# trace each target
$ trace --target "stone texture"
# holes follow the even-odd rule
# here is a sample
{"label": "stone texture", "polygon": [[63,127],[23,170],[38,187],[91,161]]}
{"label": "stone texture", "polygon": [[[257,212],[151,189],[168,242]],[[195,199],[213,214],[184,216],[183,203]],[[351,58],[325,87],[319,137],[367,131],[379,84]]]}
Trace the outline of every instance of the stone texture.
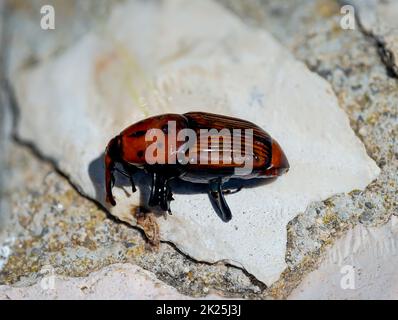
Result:
{"label": "stone texture", "polygon": [[[4,163],[6,161],[5,156],[7,149],[9,139],[8,139],[10,123],[9,112],[6,112],[6,94],[4,86],[4,62],[4,50],[0,50],[0,150],[3,152],[0,152],[0,232],[5,226],[8,219],[7,208],[5,208],[5,202],[3,198],[3,185],[5,180]],[[4,4],[2,1],[0,4],[0,47],[3,47],[4,43],[4,18]]]}
{"label": "stone texture", "polygon": [[[71,299],[88,300],[142,300],[147,299],[154,300],[158,299],[167,300],[182,300],[191,298],[181,294],[174,288],[165,284],[157,279],[153,274],[137,266],[129,264],[115,264],[99,271],[91,273],[88,277],[78,278],[58,277],[52,273],[50,268],[42,269],[43,277],[39,282],[31,286],[25,287],[0,286],[0,299],[25,300],[67,300]],[[220,296],[209,294],[205,299],[220,299]]]}
{"label": "stone texture", "polygon": [[[397,80],[386,73],[386,67],[379,58],[378,45],[359,28],[354,31],[342,31],[339,26],[341,16],[339,2],[331,0],[299,0],[283,1],[275,0],[261,1],[257,0],[229,1],[223,0],[223,4],[234,10],[245,23],[268,30],[300,60],[330,83],[350,121],[350,125],[365,145],[368,153],[382,169],[378,179],[364,190],[338,195],[324,201],[315,202],[289,223],[287,249],[285,258],[288,266],[276,283],[268,288],[238,269],[222,264],[210,265],[194,261],[186,257],[169,244],[162,242],[158,253],[146,245],[138,231],[112,219],[89,201],[79,196],[69,183],[41,158],[21,147],[13,146],[6,155],[12,157],[6,164],[7,182],[4,194],[11,207],[4,212],[10,214],[14,220],[4,236],[0,235],[0,243],[9,254],[0,273],[0,282],[21,285],[32,284],[40,280],[39,270],[45,265],[54,264],[58,276],[85,276],[109,264],[129,261],[155,273],[158,278],[175,287],[184,294],[204,296],[208,290],[218,289],[230,296],[265,298],[285,298],[297,286],[309,271],[317,267],[323,252],[327,252],[331,244],[355,225],[378,226],[385,224],[398,212],[397,173],[398,168],[397,129]],[[97,1],[72,1],[56,1],[56,8],[69,15],[73,22],[65,21],[69,28],[58,28],[55,36],[45,35],[54,40],[52,55],[60,54],[80,37],[88,27],[102,25],[104,14],[94,14],[104,9]],[[43,33],[37,27],[37,1],[21,1],[17,13],[7,12],[9,29],[15,36],[14,43],[23,44],[30,49],[23,50],[25,56],[18,60],[14,67],[21,68],[39,63],[48,57],[45,50],[40,50],[43,41],[30,41]],[[31,223],[43,226],[45,236],[37,237],[32,231]],[[63,208],[60,214],[54,214],[54,209],[61,203]],[[76,239],[85,238],[86,233],[88,241],[71,241],[72,235]],[[28,26],[23,27],[23,22],[30,21]],[[106,1],[110,8],[112,1]],[[44,179],[49,172],[50,179]]]}
{"label": "stone texture", "polygon": [[289,267],[285,271],[282,278],[271,289],[281,297],[285,297],[297,285],[308,271],[317,268],[320,254],[329,248],[332,243],[349,229],[359,223],[369,226],[379,226],[388,222],[392,215],[398,215],[397,173],[398,163],[396,136],[398,135],[397,105],[398,101],[397,80],[389,74],[379,56],[378,45],[359,28],[353,31],[340,29],[340,2],[325,0],[310,2],[302,0],[287,3],[278,1],[249,1],[245,2],[223,1],[232,10],[243,18],[247,24],[267,28],[289,49],[312,70],[330,82],[341,106],[349,116],[351,126],[364,143],[368,153],[382,169],[380,177],[363,192],[354,191],[346,195],[341,194],[321,202],[312,203],[304,213],[297,216],[288,226],[288,250],[286,258]]}
{"label": "stone texture", "polygon": [[[243,268],[267,285],[277,280],[285,267],[286,225],[297,214],[304,211],[309,203],[328,198],[334,194],[364,188],[378,175],[379,169],[367,155],[363,146],[354,134],[328,83],[309,71],[297,61],[266,32],[248,27],[220,6],[208,1],[195,2],[169,1],[162,5],[132,1],[115,7],[103,31],[88,33],[61,55],[15,73],[13,82],[20,111],[18,130],[19,138],[34,145],[43,155],[51,159],[70,179],[82,193],[104,205],[103,165],[102,154],[108,140],[126,126],[148,115],[170,112],[180,113],[197,110],[228,114],[250,120],[265,128],[281,143],[292,165],[289,174],[268,185],[245,189],[227,198],[234,214],[233,222],[225,224],[214,214],[206,194],[187,192],[177,193],[172,206],[173,216],[157,218],[161,239],[172,242],[182,251],[197,260],[211,262],[224,261]],[[138,182],[141,191],[131,195],[121,186],[115,190],[118,205],[109,211],[123,221],[137,226],[135,214],[138,207],[146,206],[148,178],[141,176]],[[203,25],[204,15],[207,23]]]}
{"label": "stone texture", "polygon": [[176,288],[185,295],[200,297],[215,291],[234,297],[252,297],[261,292],[263,288],[259,282],[249,277],[239,269],[219,263],[214,265],[193,261],[177,251],[169,243],[161,243],[157,249],[148,244],[140,231],[107,215],[105,211],[91,201],[83,197],[48,163],[37,158],[28,148],[15,145],[11,145],[5,166],[11,174],[4,192],[9,203],[11,220],[0,236],[0,245],[1,258],[0,283],[21,287],[35,284],[43,277],[42,270],[51,265],[57,277],[85,277],[112,264],[127,263],[134,264],[153,273],[160,280]]}
{"label": "stone texture", "polygon": [[395,269],[398,264],[398,218],[393,216],[390,222],[381,227],[371,228],[359,225],[349,231],[328,250],[319,268],[306,276],[300,285],[290,294],[289,299],[398,299],[398,274]]}
{"label": "stone texture", "polygon": [[398,7],[398,3],[393,0],[384,1],[372,0],[366,0],[362,1],[354,0],[344,2],[353,5],[356,9],[360,24],[364,31],[375,38],[379,46],[379,51],[382,58],[391,73],[398,76]]}

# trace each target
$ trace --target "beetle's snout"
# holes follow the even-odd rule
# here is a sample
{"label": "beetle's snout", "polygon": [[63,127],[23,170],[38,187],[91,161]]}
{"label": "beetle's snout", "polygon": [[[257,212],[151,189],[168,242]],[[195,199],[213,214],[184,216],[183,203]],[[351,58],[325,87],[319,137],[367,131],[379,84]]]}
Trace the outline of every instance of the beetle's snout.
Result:
{"label": "beetle's snout", "polygon": [[271,163],[270,167],[266,170],[266,175],[277,177],[275,176],[280,176],[288,172],[290,167],[289,163],[286,156],[277,141],[273,140],[272,145],[272,156]]}
{"label": "beetle's snout", "polygon": [[121,136],[116,136],[115,138],[111,139],[111,140],[108,144],[107,148],[106,149],[106,154],[110,157],[115,161],[119,160],[119,159],[121,156],[120,151],[121,153],[120,142],[121,144],[120,137]]}
{"label": "beetle's snout", "polygon": [[106,197],[106,201],[113,206],[117,205],[112,192],[112,185],[114,181],[113,171],[115,167],[115,161],[118,161],[120,158],[120,136],[117,136],[110,141],[106,149],[105,154],[105,177]]}

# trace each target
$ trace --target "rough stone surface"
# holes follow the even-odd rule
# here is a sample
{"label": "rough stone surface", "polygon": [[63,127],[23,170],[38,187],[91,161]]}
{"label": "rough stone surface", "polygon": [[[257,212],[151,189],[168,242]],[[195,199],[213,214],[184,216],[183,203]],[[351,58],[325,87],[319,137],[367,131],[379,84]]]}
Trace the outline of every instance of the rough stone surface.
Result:
{"label": "rough stone surface", "polygon": [[[3,191],[3,187],[6,175],[4,169],[4,163],[6,159],[6,154],[9,143],[9,133],[10,123],[9,112],[6,112],[6,91],[4,85],[4,74],[3,69],[4,67],[2,62],[4,57],[4,50],[0,50],[0,151],[1,149],[0,156],[0,232],[5,226],[8,219],[6,204],[2,195]],[[0,4],[0,47],[3,47],[4,41],[4,4],[2,1]],[[0,264],[1,267],[1,261]]]}
{"label": "rough stone surface", "polygon": [[346,2],[354,6],[357,11],[357,15],[360,20],[360,24],[364,31],[375,38],[379,46],[379,52],[389,71],[396,76],[398,76],[398,7],[398,2],[391,0],[384,1],[370,0],[366,0],[360,1],[356,0],[346,1]]}
{"label": "rough stone surface", "polygon": [[395,269],[398,264],[398,217],[392,217],[391,221],[381,227],[371,228],[359,225],[350,230],[328,250],[319,268],[306,276],[301,284],[290,294],[289,299],[398,299],[398,274]]}
{"label": "rough stone surface", "polygon": [[166,285],[155,278],[153,274],[136,266],[125,264],[115,264],[99,271],[91,273],[89,276],[80,278],[57,277],[53,274],[51,269],[43,268],[43,278],[35,284],[31,286],[25,287],[0,286],[0,299],[10,299],[14,300],[29,299],[88,299],[161,299],[184,299],[186,297],[178,293],[175,288]]}
{"label": "rough stone surface", "polygon": [[[17,284],[34,283],[40,279],[40,269],[56,256],[64,256],[63,264],[55,264],[57,275],[84,276],[109,264],[127,261],[140,265],[183,293],[204,296],[209,289],[218,289],[227,294],[241,297],[284,298],[298,285],[308,272],[318,266],[321,254],[329,249],[330,245],[355,225],[381,226],[390,220],[392,215],[398,215],[397,172],[398,168],[397,129],[397,80],[386,72],[386,67],[379,57],[377,41],[365,35],[359,27],[354,31],[344,31],[339,27],[340,17],[340,2],[329,0],[253,1],[220,1],[240,16],[245,23],[269,30],[300,60],[330,83],[339,100],[340,105],[349,116],[351,126],[364,143],[369,154],[382,169],[378,179],[362,192],[354,191],[347,195],[341,194],[325,201],[315,202],[289,224],[286,257],[288,267],[273,286],[266,288],[243,272],[228,265],[211,266],[193,261],[165,243],[161,243],[159,255],[147,248],[139,232],[111,219],[86,199],[82,199],[58,173],[36,156],[22,148],[14,146],[10,151],[12,158],[7,167],[7,187],[14,181],[18,184],[5,193],[16,222],[0,240],[5,257],[0,282]],[[20,1],[26,10],[18,12],[32,23],[25,33],[19,34],[18,42],[37,49],[24,51],[27,59],[21,60],[34,65],[46,57],[45,50],[40,50],[42,43],[25,39],[34,38],[29,32],[41,31],[31,27],[35,23],[35,1]],[[30,233],[30,227],[22,228],[17,215],[40,216],[29,220],[52,226],[59,221],[65,224],[65,228],[44,228],[50,232],[51,242],[61,238],[67,249],[58,254],[50,249],[48,237],[36,237]],[[97,229],[105,223],[106,229],[96,241],[96,251],[84,250],[85,242],[71,244],[63,229],[76,233],[85,233],[89,220]],[[101,25],[102,15],[90,15],[100,8],[96,1],[90,9],[90,2],[68,1],[68,5],[87,6],[78,10],[87,25]],[[123,260],[118,259],[112,243],[121,242],[120,230],[128,230],[127,237],[143,245],[139,246],[140,255],[127,256],[128,246],[121,246]],[[61,214],[54,215],[47,206],[40,206],[40,210],[35,209],[38,203],[59,201],[66,191],[71,196]],[[69,35],[63,35],[64,28],[58,28],[53,40],[58,42],[52,46],[64,48],[76,40]],[[53,183],[63,185],[47,194],[43,178],[50,172]],[[10,12],[7,16],[14,32],[22,27]],[[57,2],[56,6],[67,13],[74,10],[60,7],[63,2]],[[93,207],[100,214],[92,214]],[[76,37],[85,32],[77,31]],[[22,182],[15,176],[22,176]],[[86,263],[79,263],[83,258]]]}
{"label": "rough stone surface", "polygon": [[315,202],[290,223],[288,229],[288,251],[285,259],[289,265],[281,280],[272,287],[282,297],[299,283],[305,273],[317,267],[320,254],[348,229],[359,223],[369,226],[378,226],[388,222],[392,215],[398,215],[398,201],[397,184],[398,156],[396,138],[398,134],[397,105],[398,101],[397,80],[388,73],[379,56],[377,43],[362,32],[360,27],[353,31],[340,29],[340,3],[336,1],[318,1],[310,2],[303,0],[291,2],[269,1],[265,4],[259,1],[238,2],[230,1],[223,1],[229,8],[241,16],[248,24],[267,28],[287,47],[312,70],[330,82],[339,100],[339,104],[348,114],[351,126],[364,143],[370,156],[374,159],[382,169],[380,177],[363,192],[355,191],[347,195],[339,195],[322,202]]}
{"label": "rough stone surface", "polygon": [[252,296],[262,291],[261,284],[250,278],[238,269],[221,264],[212,265],[198,262],[188,259],[168,243],[160,243],[158,250],[148,244],[140,231],[109,216],[99,207],[83,197],[70,185],[68,181],[57,173],[51,165],[36,158],[24,147],[12,146],[6,165],[13,174],[7,185],[6,195],[10,203],[12,220],[9,226],[1,236],[0,261],[3,266],[0,272],[0,283],[21,286],[34,284],[42,278],[42,270],[51,265],[56,275],[70,277],[84,277],[109,265],[117,263],[130,263],[135,264],[155,274],[157,278],[177,288],[182,293],[193,296],[204,296],[211,291],[219,291],[231,296],[241,297]]}
{"label": "rough stone surface", "polygon": [[[379,170],[349,126],[347,117],[339,107],[328,83],[309,71],[297,61],[266,32],[248,27],[223,7],[210,1],[193,2],[179,1],[168,1],[163,4],[129,1],[114,8],[102,32],[89,33],[62,54],[19,72],[13,78],[20,113],[17,137],[32,144],[44,155],[52,159],[56,164],[85,195],[98,201],[120,219],[133,225],[143,226],[136,221],[136,212],[146,206],[148,194],[148,178],[137,175],[140,192],[132,195],[127,192],[123,181],[115,191],[118,206],[111,208],[104,201],[104,173],[102,153],[108,140],[126,126],[148,115],[170,112],[181,113],[194,110],[209,111],[232,115],[254,121],[271,133],[283,146],[291,165],[290,173],[271,184],[245,189],[227,198],[234,214],[233,222],[225,224],[214,213],[206,193],[190,192],[177,192],[172,206],[173,216],[148,220],[143,229],[152,241],[159,235],[160,239],[172,242],[182,251],[197,260],[211,262],[224,261],[243,268],[268,286],[276,281],[285,267],[286,225],[298,213],[304,211],[309,203],[327,198],[338,193],[365,188],[378,174]],[[208,22],[203,26],[203,16]]]}
{"label": "rough stone surface", "polygon": [[[152,273],[130,264],[115,264],[82,278],[58,277],[52,273],[51,268],[43,269],[43,278],[37,283],[31,286],[27,287],[0,286],[0,299],[6,299],[19,300],[23,299],[34,300],[54,300],[58,299],[63,300],[73,299],[86,300],[98,299],[105,300],[139,300],[148,299],[152,300],[161,299],[163,300],[174,299],[182,300],[191,298],[181,294],[174,288],[165,284],[157,279]],[[222,297],[212,294],[205,296],[206,299],[219,299]]]}

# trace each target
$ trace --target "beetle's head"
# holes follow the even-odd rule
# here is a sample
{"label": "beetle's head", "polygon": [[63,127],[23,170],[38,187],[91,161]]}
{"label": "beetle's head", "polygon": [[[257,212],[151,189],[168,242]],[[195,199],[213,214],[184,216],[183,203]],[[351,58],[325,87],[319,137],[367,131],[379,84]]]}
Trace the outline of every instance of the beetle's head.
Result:
{"label": "beetle's head", "polygon": [[270,165],[265,171],[265,176],[275,177],[283,175],[285,173],[287,173],[290,167],[289,163],[286,156],[277,141],[273,139],[272,142],[272,156],[271,160]]}
{"label": "beetle's head", "polygon": [[115,162],[120,161],[121,157],[121,151],[120,142],[121,144],[120,136],[116,136],[115,138],[111,139],[107,146],[105,153],[105,177],[106,197],[106,201],[115,207],[116,203],[112,193],[112,189],[114,181],[114,174]]}

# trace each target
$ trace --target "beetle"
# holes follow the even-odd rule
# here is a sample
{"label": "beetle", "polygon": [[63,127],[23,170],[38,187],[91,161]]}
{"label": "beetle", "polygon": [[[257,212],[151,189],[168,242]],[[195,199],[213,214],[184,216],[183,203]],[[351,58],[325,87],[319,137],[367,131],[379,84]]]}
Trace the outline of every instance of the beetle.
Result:
{"label": "beetle", "polygon": [[[232,178],[242,179],[265,178],[275,178],[282,175],[288,171],[290,167],[286,156],[278,142],[260,127],[248,121],[228,116],[203,112],[190,112],[183,114],[164,114],[151,117],[138,122],[128,127],[110,141],[105,149],[105,179],[106,201],[115,207],[116,202],[111,190],[115,182],[114,172],[118,171],[129,177],[133,192],[137,191],[132,177],[139,169],[143,169],[153,177],[148,206],[159,206],[162,210],[171,213],[170,204],[173,198],[169,182],[173,179],[177,178],[195,183],[203,183],[208,184],[208,191],[210,199],[216,211],[224,222],[231,220],[232,215],[224,197],[225,193],[232,191],[223,189],[223,185]],[[185,163],[165,161],[161,163],[154,163],[151,157],[156,156],[167,160],[171,154],[188,156],[188,151],[184,147],[186,140],[171,143],[182,129],[187,129],[192,131],[197,138],[204,133],[204,140],[197,139],[194,143],[190,145],[189,154],[197,155]],[[231,151],[230,155],[240,154],[242,159],[251,159],[252,168],[250,172],[237,174],[236,169],[242,167],[242,162],[230,161],[234,157],[221,158],[219,154],[225,151]],[[162,132],[166,139],[161,143],[157,141],[156,152],[148,153],[149,148],[154,145],[154,141],[147,138],[150,132]],[[214,130],[231,133],[230,137],[215,135]],[[244,129],[252,133],[252,140],[240,133]],[[234,138],[241,144],[231,144]],[[204,155],[208,161],[200,161]],[[121,165],[122,169],[116,167],[117,162]],[[201,144],[203,140],[211,143]],[[170,124],[174,125],[171,131]],[[241,130],[238,134],[237,129]],[[217,137],[218,141],[214,142]]]}

